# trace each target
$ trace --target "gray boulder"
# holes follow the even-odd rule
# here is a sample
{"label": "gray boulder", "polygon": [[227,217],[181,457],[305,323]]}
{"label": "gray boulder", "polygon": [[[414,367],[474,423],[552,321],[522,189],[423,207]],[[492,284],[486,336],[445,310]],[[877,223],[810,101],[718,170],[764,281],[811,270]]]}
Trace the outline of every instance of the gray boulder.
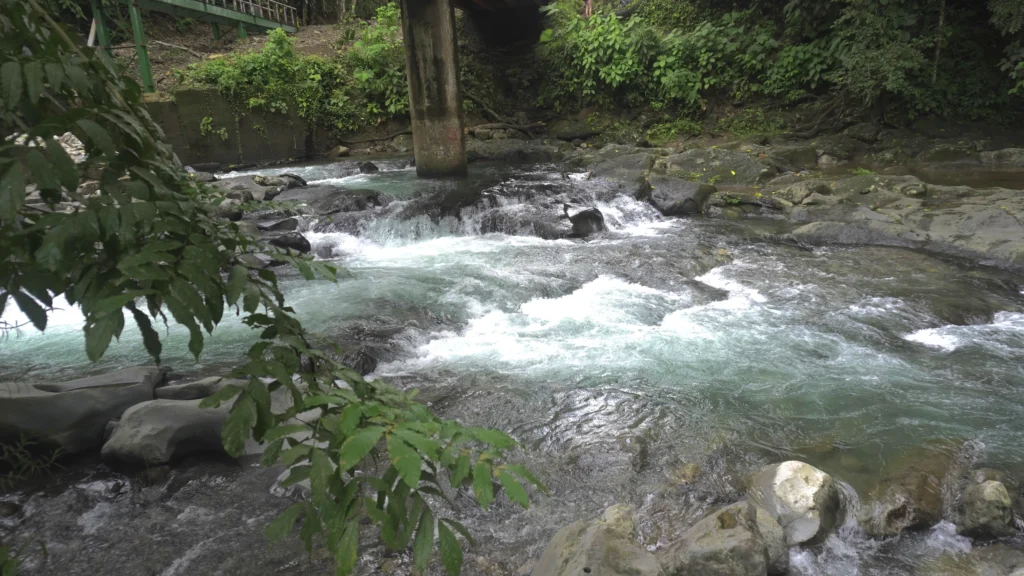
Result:
{"label": "gray boulder", "polygon": [[312,251],[312,247],[309,241],[301,233],[295,232],[288,232],[278,235],[269,237],[268,242],[275,246],[296,251],[303,254],[306,254]]}
{"label": "gray boulder", "polygon": [[790,562],[789,552],[782,527],[764,510],[756,507],[756,518],[757,526],[765,543],[768,556],[768,575],[773,576],[780,576],[788,573]]}
{"label": "gray boulder", "polygon": [[77,453],[100,447],[107,422],[120,416],[130,406],[153,399],[155,387],[163,381],[168,369],[155,367],[134,367],[103,375],[56,384],[0,383],[0,441],[16,440],[23,435],[32,437],[42,442],[59,446],[67,453]]}
{"label": "gray boulder", "polygon": [[789,461],[764,468],[752,478],[748,497],[754,504],[763,509],[782,526],[788,545],[815,544],[822,542],[840,524],[843,511],[842,499],[838,483],[828,474],[808,464],[797,461]]}
{"label": "gray boulder", "polygon": [[1012,504],[1008,491],[1002,482],[991,480],[968,486],[962,496],[958,516],[957,529],[960,534],[979,539],[992,539],[1011,536],[1016,533],[1013,523]]}
{"label": "gray boulder", "polygon": [[327,215],[343,212],[361,211],[373,208],[387,206],[393,199],[388,195],[374,190],[358,189],[353,190],[332,186],[313,186],[304,188],[298,188],[286,191],[276,199],[281,202],[298,202],[306,205],[318,214]]}
{"label": "gray boulder", "polygon": [[569,213],[570,204],[563,204],[563,211],[572,224],[572,235],[581,238],[607,231],[607,227],[605,223],[603,214],[596,208],[588,208],[580,210],[572,214]]}
{"label": "gray boulder", "polygon": [[275,232],[294,231],[298,230],[299,222],[297,218],[291,217],[280,220],[267,222],[259,222],[254,225],[259,231],[268,232]]}
{"label": "gray boulder", "polygon": [[156,399],[179,400],[189,400],[202,399],[212,395],[227,385],[245,386],[245,381],[218,377],[209,377],[198,381],[159,387],[154,390]]}
{"label": "gray boulder", "polygon": [[358,164],[358,168],[360,173],[367,174],[379,172],[379,167],[372,162],[366,161]]}
{"label": "gray boulder", "polygon": [[1007,169],[1019,169],[1024,168],[1024,148],[1008,148],[1006,149],[983,152],[980,155],[981,163],[986,166]]}
{"label": "gray boulder", "polygon": [[191,454],[203,452],[224,453],[220,430],[228,416],[230,405],[225,404],[216,409],[199,408],[200,400],[185,401],[160,399],[140,403],[125,411],[114,433],[102,448],[102,455],[105,460],[150,466],[164,464]]}
{"label": "gray boulder", "polygon": [[591,180],[598,179],[607,180],[615,192],[636,197],[642,197],[648,190],[647,177],[655,161],[655,156],[648,152],[641,152],[614,156],[601,160],[590,166]]}
{"label": "gray boulder", "polygon": [[[536,141],[512,140],[495,140],[468,140],[467,145],[467,158],[468,162],[481,161],[494,161],[515,164],[542,163],[561,161],[564,156],[564,150],[558,146]],[[566,143],[563,145],[571,149],[571,145]]]}
{"label": "gray boulder", "polygon": [[753,184],[765,181],[776,174],[777,170],[756,158],[743,152],[711,148],[713,149],[695,149],[657,160],[653,171],[686,179],[715,184]]}
{"label": "gray boulder", "polygon": [[756,507],[749,502],[743,501],[719,510],[704,518],[684,533],[681,538],[671,543],[657,553],[666,576],[762,576],[768,573],[769,563],[769,552],[758,525]]}
{"label": "gray boulder", "polygon": [[697,214],[703,213],[706,208],[711,197],[717,190],[714,186],[704,183],[685,180],[670,176],[653,175],[649,179],[649,192],[640,198],[646,199],[665,216],[677,216]]}
{"label": "gray boulder", "polygon": [[605,510],[598,518],[588,521],[579,521],[558,531],[552,539],[532,571],[532,576],[662,576],[662,571],[655,556],[638,545],[634,511],[626,505],[614,505]]}

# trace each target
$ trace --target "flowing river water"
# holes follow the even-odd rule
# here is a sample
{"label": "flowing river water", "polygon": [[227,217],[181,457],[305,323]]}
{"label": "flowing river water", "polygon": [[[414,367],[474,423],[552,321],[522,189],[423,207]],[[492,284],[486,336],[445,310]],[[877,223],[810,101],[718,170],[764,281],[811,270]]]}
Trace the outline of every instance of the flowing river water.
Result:
{"label": "flowing river water", "polygon": [[[768,220],[664,219],[650,207],[624,196],[597,203],[612,230],[583,242],[479,232],[482,215],[466,212],[461,220],[377,220],[357,236],[342,232],[307,232],[316,253],[350,271],[339,283],[307,282],[285,271],[284,291],[309,330],[330,341],[355,333],[387,335],[376,377],[419,389],[439,414],[508,431],[529,449],[519,457],[549,485],[551,497],[536,495],[528,512],[503,503],[486,514],[457,499],[458,512],[481,540],[467,561],[466,574],[526,573],[554,531],[620,501],[638,508],[641,543],[655,549],[674,525],[686,526],[737,495],[743,475],[765,463],[801,458],[847,483],[853,505],[864,498],[884,468],[936,445],[962,466],[1000,467],[1024,481],[1024,277],[903,249],[871,247],[800,248],[775,240],[785,224]],[[216,559],[264,547],[259,526],[279,507],[265,492],[274,477],[248,464],[195,464],[170,472],[175,491],[156,481],[152,486],[89,463],[72,466],[41,492],[15,494],[30,513],[17,530],[49,546],[49,560],[30,550],[27,574],[156,574],[328,574],[324,561],[289,559],[291,548],[231,562]],[[972,546],[945,522],[929,531],[880,543],[865,538],[852,520],[822,547],[792,553],[792,574],[914,574],[940,554],[964,552]],[[86,362],[77,311],[62,309],[44,335],[27,330],[0,343],[0,377],[50,381],[147,362],[138,334],[129,330],[97,366]],[[245,327],[228,319],[209,341],[199,364],[187,356],[185,331],[169,328],[164,360],[185,374],[219,373],[236,361],[252,341]],[[403,199],[440,184],[417,181],[413,169],[396,169],[369,175],[347,175],[336,165],[287,169],[313,182],[377,189]],[[549,167],[526,169],[473,165],[472,183],[504,192],[546,186],[567,176]],[[407,559],[371,548],[359,567],[362,574],[407,570]]]}

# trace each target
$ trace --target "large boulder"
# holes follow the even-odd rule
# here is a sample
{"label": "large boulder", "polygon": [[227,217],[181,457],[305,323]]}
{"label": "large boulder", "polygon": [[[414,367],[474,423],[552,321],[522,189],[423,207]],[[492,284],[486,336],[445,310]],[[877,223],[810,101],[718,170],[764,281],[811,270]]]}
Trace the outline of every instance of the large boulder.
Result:
{"label": "large boulder", "polygon": [[608,508],[597,519],[576,522],[558,531],[552,539],[532,571],[532,576],[662,576],[662,571],[655,556],[638,545],[634,511],[626,505],[615,505]]}
{"label": "large boulder", "polygon": [[980,155],[980,160],[983,165],[996,168],[1009,169],[1020,169],[1024,168],[1024,148],[1008,148],[1006,149],[983,152]]}
{"label": "large boulder", "polygon": [[775,519],[763,509],[756,507],[756,518],[757,526],[765,543],[768,559],[768,575],[773,576],[780,576],[788,573],[790,562],[789,552],[785,537],[785,532]]}
{"label": "large boulder", "polygon": [[374,190],[360,189],[348,189],[332,186],[313,186],[302,188],[297,188],[286,191],[276,198],[280,202],[295,202],[307,205],[311,209],[318,214],[327,215],[342,212],[362,211],[373,208],[387,206],[393,199],[388,195]]}
{"label": "large boulder", "polygon": [[155,389],[154,394],[156,399],[179,400],[189,400],[202,399],[212,395],[227,385],[245,386],[245,381],[218,377],[209,377],[196,381],[159,387]]}
{"label": "large boulder", "polygon": [[590,166],[591,179],[605,179],[619,193],[636,197],[644,195],[648,189],[647,179],[650,169],[654,166],[655,156],[648,152],[635,152],[605,158]]}
{"label": "large boulder", "polygon": [[155,387],[163,381],[168,369],[155,367],[134,367],[103,375],[56,384],[0,383],[0,441],[13,441],[25,435],[42,442],[58,446],[68,453],[77,453],[97,448],[102,444],[105,425],[109,420],[119,418],[124,411],[133,405],[153,399]]}
{"label": "large boulder", "polygon": [[1012,505],[1009,493],[1003,483],[995,480],[990,480],[977,484],[971,484],[965,490],[962,496],[959,511],[957,527],[959,533],[976,539],[992,539],[1011,536],[1016,533],[1013,523]]}
{"label": "large boulder", "polygon": [[808,464],[798,461],[789,461],[766,467],[753,476],[747,497],[756,505],[762,508],[782,526],[788,545],[815,544],[822,542],[841,522],[843,511],[843,502],[839,485],[830,475]]}
{"label": "large boulder", "polygon": [[763,576],[769,572],[769,554],[768,547],[758,525],[756,507],[749,502],[743,501],[717,511],[701,520],[683,534],[681,538],[671,543],[657,553],[666,576]]}
{"label": "large boulder", "polygon": [[230,404],[225,404],[218,408],[200,408],[201,400],[168,400],[160,399],[140,403],[125,411],[114,433],[101,449],[104,460],[151,466],[165,464],[188,455],[201,452],[224,453],[221,430],[230,410]]}
{"label": "large boulder", "polygon": [[686,180],[670,176],[653,175],[649,179],[649,191],[639,199],[646,199],[665,216],[679,216],[703,213],[706,208],[711,197],[717,190],[714,186],[704,183]]}
{"label": "large boulder", "polygon": [[711,184],[754,184],[765,181],[776,174],[777,170],[751,155],[742,152],[713,148],[707,149],[695,149],[656,160],[654,171],[690,180],[700,181]]}
{"label": "large boulder", "polygon": [[558,146],[535,141],[511,140],[468,140],[467,145],[467,158],[468,162],[481,161],[494,161],[514,164],[543,163],[560,161],[564,156],[564,150]]}

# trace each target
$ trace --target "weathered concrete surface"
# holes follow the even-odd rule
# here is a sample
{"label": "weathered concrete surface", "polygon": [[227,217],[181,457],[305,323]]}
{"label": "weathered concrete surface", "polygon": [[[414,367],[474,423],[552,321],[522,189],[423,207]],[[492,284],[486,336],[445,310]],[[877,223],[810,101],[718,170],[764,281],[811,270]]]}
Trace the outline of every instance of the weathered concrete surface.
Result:
{"label": "weathered concrete surface", "polygon": [[459,62],[454,29],[454,8],[450,0],[401,0],[401,6],[414,145],[417,173],[421,176],[463,176],[468,172],[463,128],[464,124],[461,91],[459,80]]}

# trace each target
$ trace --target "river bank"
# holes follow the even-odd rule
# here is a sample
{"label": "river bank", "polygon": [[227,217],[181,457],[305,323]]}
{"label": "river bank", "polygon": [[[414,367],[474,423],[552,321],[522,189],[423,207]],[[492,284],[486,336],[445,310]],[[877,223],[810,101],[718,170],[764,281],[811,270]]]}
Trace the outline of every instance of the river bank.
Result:
{"label": "river bank", "polygon": [[[259,172],[220,174],[216,183],[236,195],[223,209],[257,234],[302,236],[292,244],[347,268],[352,275],[333,286],[283,274],[289,301],[324,343],[340,343],[367,374],[424,391],[422,396],[440,415],[508,430],[530,449],[519,457],[553,489],[526,513],[504,504],[485,514],[456,496],[454,505],[479,541],[466,562],[466,574],[526,574],[534,569],[555,531],[619,503],[634,507],[637,544],[658,554],[704,517],[747,496],[746,478],[766,466],[795,459],[811,463],[842,484],[848,520],[822,541],[787,551],[791,574],[942,574],[951,567],[983,566],[994,547],[956,534],[961,495],[980,469],[999,469],[1015,503],[1017,479],[1024,479],[1020,396],[1024,301],[1020,273],[1020,192],[985,185],[1013,186],[1019,176],[995,149],[971,153],[970,170],[896,176],[877,164],[866,175],[864,157],[884,151],[876,141],[834,164],[838,143],[736,143],[677,149],[492,138],[470,142],[471,174],[465,181],[418,181],[406,158],[363,158]],[[17,490],[2,498],[16,507],[5,528],[26,551],[25,573],[331,573],[330,561],[300,554],[297,539],[267,548],[260,525],[291,500],[272,495],[278,472],[190,454],[152,475],[84,459],[41,488]],[[127,332],[100,365],[87,366],[73,309],[45,333],[11,338],[0,351],[6,380],[53,383],[146,361],[138,336]],[[247,347],[246,327],[226,321],[199,364],[187,359],[184,335],[171,328],[165,351],[172,386],[224,373]],[[358,569],[363,574],[408,572],[408,558],[370,543]],[[594,207],[606,231],[576,229],[572,218]],[[1019,536],[999,543],[1012,564]],[[817,225],[844,232],[814,235],[799,230]],[[974,171],[971,187],[946,185]],[[929,139],[914,158],[945,143]],[[49,557],[32,546],[42,540]]]}

